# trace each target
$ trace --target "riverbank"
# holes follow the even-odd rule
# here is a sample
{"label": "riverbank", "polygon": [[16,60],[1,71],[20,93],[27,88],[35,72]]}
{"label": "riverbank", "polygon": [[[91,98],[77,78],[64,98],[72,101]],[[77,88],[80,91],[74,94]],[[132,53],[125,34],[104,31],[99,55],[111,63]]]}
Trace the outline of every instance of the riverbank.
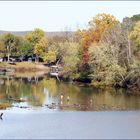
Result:
{"label": "riverbank", "polygon": [[15,70],[15,72],[33,72],[40,71],[44,71],[48,72],[49,70],[49,68],[41,63],[26,62],[18,62],[14,64],[10,64],[6,62],[1,62],[0,65],[0,69],[8,69],[6,68]]}
{"label": "riverbank", "polygon": [[46,139],[103,139],[139,139],[140,137],[140,132],[139,134],[140,126],[140,111],[132,111],[126,112],[128,111],[116,112],[49,112],[49,113],[37,111],[33,112],[25,111],[27,112],[10,112],[9,110],[5,110],[7,111],[4,111],[3,120],[0,120],[0,138],[5,139],[37,139],[35,138],[41,139],[39,138]]}
{"label": "riverbank", "polygon": [[[89,86],[100,89],[107,89],[111,87],[113,88],[120,89],[124,89],[128,91],[130,90],[131,93],[135,92],[135,93],[139,94],[140,92],[139,84],[137,79],[134,76],[133,80],[132,78],[125,79],[127,80],[122,82],[125,82],[122,84],[115,84],[117,83],[108,84],[104,81],[99,81],[93,78],[78,78],[72,79],[68,77],[65,76],[65,72],[63,71],[62,71],[59,76],[59,77],[62,81],[72,83],[77,84],[81,86]],[[1,62],[0,65],[0,70],[3,69],[10,69],[15,71],[12,74],[16,77],[24,77],[41,76],[49,73],[50,72],[50,68],[42,63],[24,62],[17,62],[15,65],[7,63],[8,62]]]}

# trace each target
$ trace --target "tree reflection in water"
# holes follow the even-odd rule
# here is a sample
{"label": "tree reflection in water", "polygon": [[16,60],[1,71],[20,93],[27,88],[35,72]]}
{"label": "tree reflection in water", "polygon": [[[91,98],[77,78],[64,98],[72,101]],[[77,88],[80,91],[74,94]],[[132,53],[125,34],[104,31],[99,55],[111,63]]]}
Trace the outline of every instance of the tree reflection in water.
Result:
{"label": "tree reflection in water", "polygon": [[113,88],[107,89],[95,89],[92,87],[85,86],[81,86],[77,84],[67,83],[61,82],[54,78],[52,78],[45,76],[39,76],[41,77],[34,75],[36,76],[26,77],[12,77],[8,76],[0,78],[0,104],[5,103],[7,103],[14,106],[17,105],[25,105],[28,107],[46,107],[47,104],[50,109],[69,110],[75,110],[92,111],[97,110],[95,111],[102,110],[131,110],[140,109],[140,95],[129,94],[125,91],[121,89],[119,90],[111,89]]}

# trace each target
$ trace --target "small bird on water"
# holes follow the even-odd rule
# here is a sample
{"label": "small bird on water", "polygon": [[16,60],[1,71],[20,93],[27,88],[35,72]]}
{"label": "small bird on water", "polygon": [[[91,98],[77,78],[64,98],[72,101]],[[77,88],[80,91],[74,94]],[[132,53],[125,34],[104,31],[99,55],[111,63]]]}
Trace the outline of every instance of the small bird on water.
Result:
{"label": "small bird on water", "polygon": [[69,102],[70,98],[71,97],[67,96],[67,102]]}
{"label": "small bird on water", "polygon": [[91,98],[90,101],[91,105],[93,101]]}
{"label": "small bird on water", "polygon": [[60,99],[61,97],[61,101],[62,100],[64,96],[61,94]]}
{"label": "small bird on water", "polygon": [[0,114],[0,119],[2,119],[3,113]]}

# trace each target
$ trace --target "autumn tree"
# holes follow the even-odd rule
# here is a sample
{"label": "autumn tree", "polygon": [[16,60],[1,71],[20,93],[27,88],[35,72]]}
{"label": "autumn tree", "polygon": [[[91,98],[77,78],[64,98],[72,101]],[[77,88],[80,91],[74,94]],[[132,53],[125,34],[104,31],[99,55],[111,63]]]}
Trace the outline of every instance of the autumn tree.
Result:
{"label": "autumn tree", "polygon": [[45,37],[45,35],[44,31],[38,28],[34,29],[34,31],[31,31],[26,34],[25,39],[31,44],[32,48],[32,55],[34,52],[34,47],[35,47],[37,43],[39,43],[40,40],[44,37]]}
{"label": "autumn tree", "polygon": [[45,62],[46,61],[49,63],[55,62],[56,60],[56,53],[55,52],[50,50],[49,48],[46,54],[46,56],[45,54],[43,58]]}
{"label": "autumn tree", "polygon": [[54,53],[55,53],[56,57],[56,64],[59,63],[61,63],[64,55],[65,55],[66,52],[69,46],[70,42],[55,42],[51,40],[50,42],[49,40],[48,50]]}
{"label": "autumn tree", "polygon": [[121,27],[125,29],[129,32],[131,32],[133,29],[135,25],[139,20],[140,22],[140,14],[136,14],[138,15],[134,15],[131,17],[127,17],[123,18],[123,20],[121,24],[123,26]]}
{"label": "autumn tree", "polygon": [[3,41],[0,39],[0,57],[2,57],[6,55],[6,49]]}
{"label": "autumn tree", "polygon": [[121,24],[118,24],[118,25],[112,28],[107,30],[103,37],[102,36],[101,42],[107,44],[111,46],[113,46],[115,47],[113,48],[118,50],[115,55],[117,55],[118,64],[121,65],[125,66],[129,66],[130,63],[132,59],[132,55],[134,48],[131,46],[133,46],[131,41],[128,35],[129,35],[129,32],[124,28],[123,28]]}
{"label": "autumn tree", "polygon": [[137,22],[133,30],[130,34],[130,36],[135,43],[137,47],[140,47],[140,21],[138,22]]}
{"label": "autumn tree", "polygon": [[45,35],[44,31],[38,28],[37,28],[35,29],[33,30],[35,31],[31,31],[28,33],[27,34],[25,37],[29,42],[31,42],[33,46],[35,46],[37,42],[38,43],[41,39],[41,38],[45,36]]}
{"label": "autumn tree", "polygon": [[134,22],[131,18],[127,17],[124,17],[126,18],[123,18],[123,20],[121,24],[122,28],[123,28],[129,32],[132,31],[135,24],[135,20]]}
{"label": "autumn tree", "polygon": [[[94,17],[93,18],[90,22],[89,20],[89,28],[86,30],[78,30],[76,34],[78,35],[80,41],[79,41],[81,45],[81,68],[84,73],[86,71],[84,70],[89,70],[89,66],[88,61],[89,63],[89,58],[90,58],[88,50],[90,45],[93,43],[95,44],[100,42],[101,39],[105,33],[107,29],[112,28],[117,24],[119,23],[117,19],[113,16],[109,14],[101,13],[103,14],[98,14]],[[88,73],[84,74],[85,75],[89,74]]]}
{"label": "autumn tree", "polygon": [[133,50],[134,48],[133,57],[133,66],[131,67],[140,67],[140,61],[139,63],[140,55],[140,21],[136,23],[133,29],[130,33],[130,37],[133,43]]}
{"label": "autumn tree", "polygon": [[37,42],[34,48],[34,52],[36,55],[36,56],[44,58],[46,54],[48,51],[48,41],[46,37],[42,37],[38,43]]}
{"label": "autumn tree", "polygon": [[114,84],[118,82],[122,82],[126,74],[126,70],[125,67],[119,65],[118,62],[118,55],[117,57],[118,52],[117,47],[116,49],[113,45],[105,44],[100,44],[96,45],[92,44],[89,49],[89,53],[91,57],[89,62],[92,69],[92,75],[94,78],[93,84],[94,83],[97,81],[101,83],[99,84],[107,85]]}
{"label": "autumn tree", "polygon": [[83,46],[88,46],[92,43],[98,43],[101,39],[106,30],[113,27],[120,22],[112,15],[103,13],[102,14],[98,14],[94,17],[93,18],[93,19],[89,21],[89,29],[80,31],[79,29],[77,32],[77,36],[78,34],[81,39],[81,44],[83,44]]}
{"label": "autumn tree", "polygon": [[37,57],[39,57],[44,58],[42,59],[46,62],[47,61],[49,63],[54,62],[56,60],[56,56],[55,52],[51,50],[48,44],[48,39],[46,37],[42,37],[40,41],[35,45],[34,52],[35,53]]}
{"label": "autumn tree", "polygon": [[89,20],[89,25],[91,29],[93,29],[95,33],[93,35],[93,42],[99,42],[102,36],[105,32],[106,30],[113,27],[120,22],[114,17],[115,16],[109,14],[101,13],[102,14],[98,14],[94,17],[93,18],[90,22]]}

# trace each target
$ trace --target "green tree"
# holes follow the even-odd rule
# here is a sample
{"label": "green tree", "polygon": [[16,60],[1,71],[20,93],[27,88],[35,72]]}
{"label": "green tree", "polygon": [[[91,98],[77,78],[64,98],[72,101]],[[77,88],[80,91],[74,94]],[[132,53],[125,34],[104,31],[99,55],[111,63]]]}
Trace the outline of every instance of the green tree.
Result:
{"label": "green tree", "polygon": [[91,45],[89,49],[90,59],[90,65],[92,68],[92,76],[96,79],[103,82],[101,83],[107,85],[118,83],[116,82],[121,82],[124,78],[126,74],[126,69],[118,64],[118,58],[117,53],[118,55],[118,49],[113,46],[111,46],[106,44],[102,44],[94,45],[95,44]]}
{"label": "green tree", "polygon": [[19,51],[19,47],[21,42],[21,38],[17,36],[13,35],[15,34],[8,33],[6,35],[5,33],[2,37],[2,40],[5,46],[7,55],[8,57],[8,62],[9,60],[10,55],[18,55]]}
{"label": "green tree", "polygon": [[46,36],[45,35],[44,31],[38,28],[37,28],[35,29],[33,30],[35,31],[28,32],[25,37],[26,40],[30,42],[31,46],[30,47],[32,46],[32,54],[33,54],[35,50],[34,50],[36,45],[37,45],[42,38]]}
{"label": "green tree", "polygon": [[79,56],[79,44],[77,43],[71,43],[65,42],[67,43],[64,43],[62,48],[64,49],[62,50],[66,52],[64,54],[63,52],[62,60],[63,66],[66,73],[66,75],[70,76],[72,78],[76,78],[78,73],[78,70],[79,66],[78,66],[80,61]]}
{"label": "green tree", "polygon": [[2,57],[6,55],[6,49],[3,41],[0,39],[0,57]]}
{"label": "green tree", "polygon": [[131,39],[134,41],[137,47],[140,47],[140,21],[138,22],[137,22],[133,30],[130,34]]}
{"label": "green tree", "polygon": [[140,21],[140,14],[136,14],[138,15],[133,15],[131,18],[132,20],[138,22],[136,21]]}
{"label": "green tree", "polygon": [[32,45],[29,41],[25,40],[24,40],[21,45],[20,48],[20,55],[23,56],[28,56],[32,55],[33,50]]}

